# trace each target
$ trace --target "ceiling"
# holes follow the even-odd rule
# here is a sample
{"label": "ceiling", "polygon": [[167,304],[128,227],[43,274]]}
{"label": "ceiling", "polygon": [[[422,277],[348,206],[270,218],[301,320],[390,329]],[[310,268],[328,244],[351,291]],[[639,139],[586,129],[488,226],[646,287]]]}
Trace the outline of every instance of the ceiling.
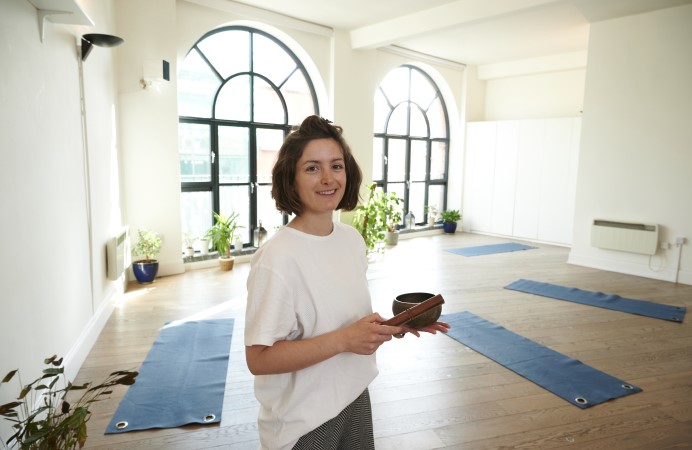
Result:
{"label": "ceiling", "polygon": [[590,23],[691,3],[691,0],[411,0],[224,0],[230,3],[240,3],[327,27],[349,31],[353,49],[364,49],[394,46],[459,63],[477,65],[505,62],[583,51],[587,50]]}

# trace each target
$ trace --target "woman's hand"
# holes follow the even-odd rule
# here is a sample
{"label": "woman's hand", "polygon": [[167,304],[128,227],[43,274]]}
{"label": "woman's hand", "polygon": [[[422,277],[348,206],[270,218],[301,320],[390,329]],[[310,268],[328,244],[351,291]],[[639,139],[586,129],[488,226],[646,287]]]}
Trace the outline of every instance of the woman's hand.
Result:
{"label": "woman's hand", "polygon": [[394,336],[398,338],[402,338],[407,331],[413,334],[418,337],[420,337],[420,332],[425,332],[435,334],[439,331],[445,333],[452,327],[447,323],[438,321],[431,325],[426,327],[416,329],[405,325],[400,328],[403,328],[403,332]]}
{"label": "woman's hand", "polygon": [[405,332],[404,328],[399,326],[393,326],[381,325],[385,321],[377,312],[365,317],[343,329],[343,335],[344,351],[350,352],[363,355],[369,355],[375,352],[382,343],[391,340],[393,335]]}

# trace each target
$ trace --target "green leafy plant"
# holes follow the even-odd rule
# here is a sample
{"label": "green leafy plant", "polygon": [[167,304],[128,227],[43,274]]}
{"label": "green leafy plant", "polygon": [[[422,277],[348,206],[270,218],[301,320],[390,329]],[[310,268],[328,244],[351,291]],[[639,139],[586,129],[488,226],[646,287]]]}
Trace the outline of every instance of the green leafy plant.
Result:
{"label": "green leafy plant", "polygon": [[151,262],[155,260],[160,251],[162,241],[158,234],[153,231],[146,229],[138,229],[138,240],[132,249],[132,254],[135,256],[141,256],[145,259],[134,262]]}
{"label": "green leafy plant", "polygon": [[[15,432],[9,439],[3,441],[3,447],[7,449],[36,450],[71,450],[83,447],[87,438],[87,423],[91,416],[90,407],[93,403],[102,400],[112,392],[112,387],[118,385],[133,385],[139,372],[133,371],[119,371],[111,373],[102,383],[92,386],[90,382],[78,386],[66,381],[62,360],[55,355],[44,360],[44,364],[48,366],[36,380],[24,386],[17,370],[10,371],[2,380],[2,384],[10,382],[16,374],[21,388],[17,400],[0,405],[0,414],[8,421],[13,423],[12,427]],[[76,401],[71,402],[65,397],[76,391],[84,391]],[[63,387],[58,387],[60,379]]]}
{"label": "green leafy plant", "polygon": [[230,258],[231,248],[237,229],[242,228],[237,222],[239,214],[236,212],[232,212],[227,216],[214,212],[215,222],[213,226],[208,230],[205,235],[212,243],[213,248],[217,250],[220,257]]}
{"label": "green leafy plant", "polygon": [[363,237],[366,244],[366,249],[369,253],[382,251],[383,247],[379,244],[383,243],[385,239],[385,232],[388,231],[392,232],[396,231],[401,221],[402,215],[401,204],[403,200],[396,196],[396,192],[385,193],[382,189],[378,189],[376,182],[369,186],[369,196],[367,200],[354,211],[353,224]]}
{"label": "green leafy plant", "polygon": [[447,223],[454,223],[459,221],[462,217],[460,211],[456,210],[445,210],[440,213],[440,215],[443,221]]}

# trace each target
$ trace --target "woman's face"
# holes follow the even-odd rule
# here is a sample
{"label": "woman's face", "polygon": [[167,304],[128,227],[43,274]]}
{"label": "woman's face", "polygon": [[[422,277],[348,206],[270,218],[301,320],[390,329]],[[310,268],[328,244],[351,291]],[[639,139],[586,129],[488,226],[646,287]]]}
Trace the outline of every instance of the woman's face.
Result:
{"label": "woman's face", "polygon": [[337,208],[345,192],[347,177],[343,152],[340,146],[334,139],[328,138],[311,140],[304,149],[302,155],[297,164],[295,182],[295,188],[303,207],[302,215],[312,214],[331,213]]}

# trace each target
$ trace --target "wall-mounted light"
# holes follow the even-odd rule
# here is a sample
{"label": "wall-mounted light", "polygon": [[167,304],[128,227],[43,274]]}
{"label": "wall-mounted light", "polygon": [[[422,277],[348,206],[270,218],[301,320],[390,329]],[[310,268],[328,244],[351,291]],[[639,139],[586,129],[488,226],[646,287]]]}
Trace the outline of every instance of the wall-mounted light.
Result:
{"label": "wall-mounted light", "polygon": [[143,76],[140,82],[142,89],[147,89],[153,86],[158,87],[159,83],[165,81],[170,81],[170,69],[169,62],[165,60],[146,60],[143,64]]}
{"label": "wall-mounted light", "polygon": [[125,41],[121,38],[116,36],[104,34],[84,34],[81,39],[81,57],[82,61],[86,60],[91,51],[93,46],[106,47],[112,47],[120,45]]}

